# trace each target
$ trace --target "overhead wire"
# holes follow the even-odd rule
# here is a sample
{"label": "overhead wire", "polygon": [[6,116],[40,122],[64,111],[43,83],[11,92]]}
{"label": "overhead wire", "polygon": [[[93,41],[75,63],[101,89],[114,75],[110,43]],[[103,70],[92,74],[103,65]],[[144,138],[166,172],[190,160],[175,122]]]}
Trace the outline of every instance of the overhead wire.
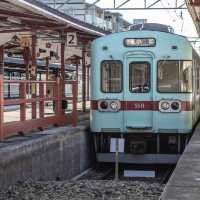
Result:
{"label": "overhead wire", "polygon": [[[166,10],[166,11],[174,23],[176,22],[176,21],[169,11],[170,10]],[[163,2],[162,0],[160,1],[163,8],[167,8],[166,7]]]}
{"label": "overhead wire", "polygon": [[[184,23],[183,14],[182,10],[181,10],[179,15],[178,15],[176,10],[174,10],[175,15],[176,13],[177,18],[181,20],[181,29],[180,27],[181,34],[183,31]],[[177,0],[176,3],[177,4]],[[168,0],[167,1],[168,3]],[[176,6],[177,6],[178,5],[176,5]]]}
{"label": "overhead wire", "polygon": [[[183,32],[184,22],[183,13],[181,10],[180,15],[178,15],[176,10],[174,10],[175,16],[176,14],[177,19],[181,20],[181,26],[180,31]],[[172,15],[168,9],[167,12],[171,18],[174,24],[178,21],[172,16]],[[163,2],[162,0],[160,1],[163,7],[166,8],[166,7]],[[167,1],[167,5],[170,6],[170,4],[168,0],[165,0],[166,3]]]}

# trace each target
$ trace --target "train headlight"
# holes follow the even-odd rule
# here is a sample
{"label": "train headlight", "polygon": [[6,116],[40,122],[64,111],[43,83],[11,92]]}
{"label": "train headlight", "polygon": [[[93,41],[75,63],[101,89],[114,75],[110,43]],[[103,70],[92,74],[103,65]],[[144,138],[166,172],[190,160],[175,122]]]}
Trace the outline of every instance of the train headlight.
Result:
{"label": "train headlight", "polygon": [[172,102],[171,105],[172,110],[175,110],[176,111],[180,109],[180,105],[179,102]]}
{"label": "train headlight", "polygon": [[112,101],[111,103],[110,101],[110,106],[112,110],[117,111],[120,109],[120,106],[118,102],[114,101]]}
{"label": "train headlight", "polygon": [[181,101],[179,100],[174,100],[168,99],[170,100],[161,100],[159,103],[159,108],[160,112],[171,113],[176,113],[181,112]]}
{"label": "train headlight", "polygon": [[121,106],[120,100],[111,99],[107,99],[103,100],[104,99],[98,101],[98,110],[102,112],[118,112],[120,110]]}
{"label": "train headlight", "polygon": [[103,109],[107,109],[108,107],[108,103],[106,101],[102,101],[101,103],[100,101],[100,108]]}
{"label": "train headlight", "polygon": [[170,103],[168,102],[162,102],[160,106],[161,106],[161,109],[165,110],[165,111],[169,109],[170,107]]}

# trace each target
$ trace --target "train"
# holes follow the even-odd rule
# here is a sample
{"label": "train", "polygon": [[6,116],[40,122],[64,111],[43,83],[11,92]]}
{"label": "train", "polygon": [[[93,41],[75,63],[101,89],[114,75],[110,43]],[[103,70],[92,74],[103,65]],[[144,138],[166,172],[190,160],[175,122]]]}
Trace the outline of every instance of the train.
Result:
{"label": "train", "polygon": [[129,31],[110,34],[97,39],[92,44],[91,75],[91,108],[90,127],[94,140],[94,145],[97,162],[115,162],[115,154],[111,149],[113,139],[121,140],[122,151],[120,152],[119,159],[119,163],[173,164],[177,162],[181,154],[184,150],[192,133],[193,129],[199,118],[200,114],[200,57],[186,37],[174,33],[171,27],[164,25],[159,29],[159,24],[145,24],[138,26],[132,26]]}

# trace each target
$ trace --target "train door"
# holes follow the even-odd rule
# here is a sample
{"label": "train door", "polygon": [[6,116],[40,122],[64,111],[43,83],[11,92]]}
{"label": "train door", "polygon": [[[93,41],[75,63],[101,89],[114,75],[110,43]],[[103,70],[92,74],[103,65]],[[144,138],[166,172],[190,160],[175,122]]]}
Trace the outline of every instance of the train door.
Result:
{"label": "train door", "polygon": [[124,119],[125,125],[124,129],[129,132],[132,132],[140,130],[143,131],[151,131],[153,126],[153,110],[154,104],[153,106],[152,81],[152,65],[153,59],[147,56],[143,57],[135,56],[130,56],[126,58],[125,63],[126,67],[124,69],[126,70],[124,80],[125,78],[124,89]]}

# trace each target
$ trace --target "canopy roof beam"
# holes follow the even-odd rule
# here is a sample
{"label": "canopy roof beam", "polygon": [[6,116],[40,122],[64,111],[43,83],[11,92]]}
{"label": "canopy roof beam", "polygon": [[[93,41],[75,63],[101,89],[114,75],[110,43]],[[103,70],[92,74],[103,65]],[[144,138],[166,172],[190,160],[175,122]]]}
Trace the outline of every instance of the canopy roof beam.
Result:
{"label": "canopy roof beam", "polygon": [[[186,5],[184,0],[174,0],[172,3],[165,7],[161,5],[161,0],[155,0],[152,4],[152,1],[148,0],[141,0],[140,3],[143,2],[143,6],[139,7],[134,6],[132,7],[126,5],[130,2],[133,2],[133,0],[123,0],[125,1],[113,0],[113,1],[110,7],[105,7],[101,6],[102,0],[97,0],[89,6],[88,7],[87,9],[94,5],[100,6],[100,7],[104,10],[121,10],[125,11],[136,10],[174,10],[179,9],[177,10],[183,9],[187,9]],[[66,4],[68,3],[57,2],[56,4],[58,5],[61,4]],[[79,10],[83,10],[81,9],[76,9]],[[195,2],[197,1],[199,0],[195,0]]]}
{"label": "canopy roof beam", "polygon": [[115,8],[120,8],[125,5],[132,0],[126,0],[126,1],[122,3],[118,6]]}
{"label": "canopy roof beam", "polygon": [[[147,8],[151,8],[152,6],[156,5],[158,2],[160,2],[160,0],[155,1],[154,3],[152,3],[151,5],[147,6]],[[145,6],[146,7],[146,6]]]}

